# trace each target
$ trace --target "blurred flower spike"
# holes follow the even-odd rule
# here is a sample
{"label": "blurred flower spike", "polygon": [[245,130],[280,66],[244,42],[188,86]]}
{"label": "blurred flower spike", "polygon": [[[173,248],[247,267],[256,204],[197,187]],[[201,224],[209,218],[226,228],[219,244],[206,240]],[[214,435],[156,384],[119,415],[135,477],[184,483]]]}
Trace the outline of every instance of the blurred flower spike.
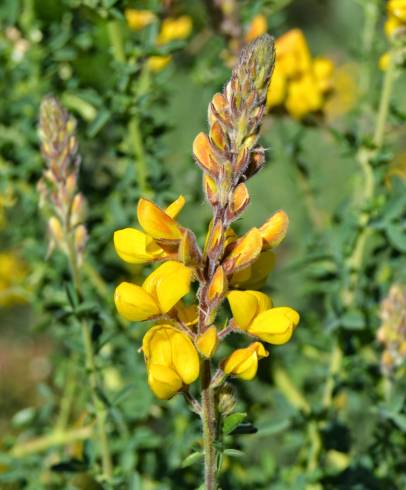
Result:
{"label": "blurred flower spike", "polygon": [[[265,151],[258,143],[259,132],[265,112],[265,104],[274,64],[273,39],[265,35],[258,38],[244,49],[222,93],[215,93],[208,110],[209,132],[199,132],[193,143],[193,153],[196,164],[203,171],[203,186],[213,217],[208,229],[202,250],[193,232],[176,222],[176,218],[186,202],[182,195],[164,210],[145,198],[140,200],[137,209],[138,221],[142,230],[128,228],[115,232],[114,241],[116,252],[123,261],[135,264],[162,262],[145,280],[142,286],[125,282],[118,286],[115,293],[115,302],[118,312],[129,321],[151,320],[157,323],[144,335],[143,348],[150,387],[158,398],[167,399],[179,392],[186,394],[190,402],[191,396],[187,387],[194,382],[201,371],[203,383],[213,383],[220,390],[228,375],[249,381],[256,375],[259,360],[269,355],[260,342],[253,342],[247,347],[235,351],[217,365],[217,372],[212,381],[206,367],[215,361],[220,344],[229,333],[237,333],[256,338],[271,344],[284,344],[291,338],[299,320],[298,312],[289,307],[272,307],[270,299],[261,292],[245,288],[263,286],[274,263],[273,251],[286,236],[289,220],[284,210],[277,211],[259,227],[254,227],[239,236],[231,226],[243,213],[251,200],[246,182],[262,168],[265,162]],[[227,297],[233,318],[221,326],[216,324],[218,313]],[[193,281],[199,284],[194,293]],[[169,27],[165,35],[171,37]]]}
{"label": "blurred flower spike", "polygon": [[87,238],[87,232],[84,222],[86,215],[86,203],[84,197],[77,189],[77,185],[80,162],[80,158],[77,152],[76,123],[73,117],[69,115],[56,98],[49,96],[43,99],[40,109],[39,130],[42,154],[47,164],[42,177],[38,184],[38,189],[40,196],[40,204],[48,217],[49,245],[49,254],[57,247],[70,258],[74,257],[74,267],[80,267]]}
{"label": "blurred flower spike", "polygon": [[395,374],[397,369],[406,362],[406,286],[399,284],[393,284],[386,298],[382,301],[380,311],[381,325],[377,333],[377,338],[383,348],[381,360],[381,367],[383,374],[388,376]]}

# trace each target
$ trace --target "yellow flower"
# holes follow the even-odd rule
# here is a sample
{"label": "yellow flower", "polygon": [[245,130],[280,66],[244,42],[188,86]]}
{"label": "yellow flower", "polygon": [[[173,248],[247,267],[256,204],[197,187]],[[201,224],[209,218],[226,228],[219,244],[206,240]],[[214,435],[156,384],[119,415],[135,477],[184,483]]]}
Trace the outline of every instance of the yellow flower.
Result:
{"label": "yellow flower", "polygon": [[174,219],[184,206],[185,200],[183,196],[181,196],[175,201],[164,211],[150,201],[145,199],[140,199],[137,210],[138,220],[144,232],[133,228],[127,228],[114,232],[114,243],[116,251],[120,258],[126,262],[134,264],[138,264],[150,262],[163,259],[171,256],[168,246],[164,249],[158,241],[163,240],[167,243],[177,243],[182,236],[181,228]]}
{"label": "yellow flower", "polygon": [[260,342],[254,342],[246,348],[238,349],[236,350],[223,362],[222,367],[225,373],[229,375],[232,375],[244,380],[250,380],[255,377],[258,367],[258,360],[268,356],[268,353]]}
{"label": "yellow flower", "polygon": [[323,98],[315,79],[309,72],[299,79],[291,81],[288,88],[288,93],[286,103],[286,107],[289,113],[294,117],[299,119],[303,117],[308,113],[320,110],[323,105]]}
{"label": "yellow flower", "polygon": [[223,265],[224,271],[228,274],[243,269],[253,263],[262,251],[262,244],[263,242],[261,234],[258,228],[252,228],[251,230],[230,245],[231,250],[224,259]]}
{"label": "yellow flower", "polygon": [[180,40],[185,39],[191,34],[192,28],[192,21],[191,17],[185,15],[178,18],[167,18],[163,20],[158,38],[157,39],[157,44],[162,45],[167,44],[175,40]]}
{"label": "yellow flower", "polygon": [[203,356],[207,358],[211,358],[214,354],[217,348],[218,343],[217,330],[215,326],[211,326],[202,334],[197,338],[196,344],[199,351]]}
{"label": "yellow flower", "polygon": [[323,93],[331,89],[333,81],[332,82],[334,67],[332,61],[327,58],[319,57],[315,58],[312,65],[313,71],[319,90]]}
{"label": "yellow flower", "polygon": [[272,215],[259,229],[261,235],[263,240],[263,250],[266,250],[270,248],[274,248],[278,246],[286,236],[289,223],[289,219],[287,214],[283,210],[279,210]]}
{"label": "yellow flower", "polygon": [[260,289],[265,285],[267,278],[274,266],[275,262],[275,255],[270,249],[261,253],[257,259],[248,267],[232,275],[230,283],[234,287],[242,289]]}
{"label": "yellow flower", "polygon": [[234,322],[237,327],[269,343],[278,345],[283,344],[289,341],[295,328],[299,322],[299,315],[296,311],[289,307],[272,307],[271,301],[269,297],[263,293],[252,290],[246,291],[230,291],[227,296],[233,316]]}
{"label": "yellow flower", "polygon": [[310,70],[311,66],[311,56],[307,42],[303,33],[300,29],[292,29],[277,39],[275,44],[276,56],[276,64],[279,65],[283,73],[288,77],[294,77]]}
{"label": "yellow flower", "polygon": [[157,72],[162,70],[170,63],[172,59],[172,55],[164,55],[166,56],[160,55],[156,55],[154,56],[150,56],[147,61],[148,68],[153,72]]}
{"label": "yellow flower", "polygon": [[21,285],[27,274],[27,271],[25,265],[14,252],[2,252],[0,255],[0,307],[11,306],[24,302],[23,296],[15,289]]}
{"label": "yellow flower", "polygon": [[125,318],[130,321],[143,321],[169,312],[178,302],[183,297],[189,292],[192,278],[192,270],[180,263],[175,261],[168,261],[160,266],[146,278],[142,286],[126,282],[121,283],[116,289],[114,299],[118,312]]}
{"label": "yellow flower", "polygon": [[267,101],[266,103],[268,108],[274,107],[282,104],[285,99],[287,88],[287,79],[281,67],[277,61],[275,67],[274,72],[272,76],[271,83],[268,90],[267,95]]}
{"label": "yellow flower", "polygon": [[141,30],[156,20],[156,17],[154,13],[148,10],[126,9],[125,14],[126,19],[129,26],[132,30],[138,31]]}
{"label": "yellow flower", "polygon": [[252,20],[245,35],[244,39],[246,43],[252,42],[253,40],[267,32],[268,27],[267,22],[267,18],[262,14],[257,14]]}
{"label": "yellow flower", "polygon": [[392,15],[400,21],[404,23],[406,23],[406,0],[389,0],[387,4],[387,9],[390,15]]}
{"label": "yellow flower", "polygon": [[186,385],[189,385],[195,381],[199,375],[200,364],[197,352],[191,340],[184,333],[169,325],[157,325],[149,330],[144,337],[142,349],[144,353],[148,374],[148,382],[151,389],[158,398],[163,399],[168,399],[172,397]]}

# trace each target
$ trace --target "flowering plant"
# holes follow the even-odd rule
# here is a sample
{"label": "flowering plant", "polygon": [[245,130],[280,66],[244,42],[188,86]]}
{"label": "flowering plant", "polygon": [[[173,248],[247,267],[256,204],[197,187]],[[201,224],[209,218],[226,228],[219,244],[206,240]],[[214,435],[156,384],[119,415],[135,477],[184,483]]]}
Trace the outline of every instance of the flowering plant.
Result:
{"label": "flowering plant", "polygon": [[[169,399],[181,391],[202,420],[203,432],[203,454],[205,462],[205,489],[216,489],[218,463],[216,444],[219,418],[229,415],[228,409],[221,413],[216,403],[229,376],[249,380],[256,375],[259,360],[269,355],[261,341],[271,344],[283,344],[289,340],[299,322],[299,314],[290,307],[274,307],[266,294],[248,288],[258,277],[258,265],[268,271],[272,258],[270,251],[282,241],[287,231],[289,217],[279,210],[258,228],[253,228],[239,237],[231,227],[248,206],[250,198],[246,182],[261,169],[265,162],[265,151],[257,142],[265,108],[266,97],[274,65],[274,45],[270,35],[263,35],[244,49],[223,92],[215,94],[209,106],[209,134],[199,133],[192,144],[196,163],[203,170],[203,187],[213,215],[203,249],[199,247],[194,233],[174,220],[184,204],[184,197],[180,197],[164,210],[145,198],[139,201],[137,210],[138,220],[143,231],[133,228],[118,230],[114,237],[115,248],[122,259],[130,263],[164,262],[149,275],[141,286],[126,282],[120,283],[115,292],[115,303],[120,314],[129,321],[153,320],[155,325],[144,336],[142,348],[147,368],[149,386],[158,398]],[[233,332],[250,336],[255,340],[245,347],[235,350],[213,370],[215,353],[221,342]],[[216,324],[220,307],[226,298],[233,317],[221,328]],[[196,400],[188,388],[200,376],[201,384],[201,401]],[[187,305],[184,301],[194,282],[198,283],[195,302]],[[261,281],[267,277],[261,270]]]}

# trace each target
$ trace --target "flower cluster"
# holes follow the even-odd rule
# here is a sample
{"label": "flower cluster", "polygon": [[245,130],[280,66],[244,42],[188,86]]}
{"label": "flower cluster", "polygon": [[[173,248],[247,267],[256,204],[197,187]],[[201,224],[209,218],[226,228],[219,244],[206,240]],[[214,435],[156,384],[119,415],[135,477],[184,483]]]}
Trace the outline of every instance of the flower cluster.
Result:
{"label": "flower cluster", "polygon": [[[115,249],[123,260],[131,264],[156,263],[160,264],[140,285],[124,282],[116,288],[115,303],[120,314],[130,321],[152,320],[155,324],[144,336],[142,348],[148,372],[148,383],[158,398],[167,399],[181,391],[187,391],[187,387],[197,379],[203,362],[210,360],[215,355],[218,345],[229,333],[239,333],[255,339],[249,346],[236,350],[220,362],[212,383],[219,387],[229,375],[248,380],[255,376],[260,359],[269,355],[261,341],[271,344],[283,344],[290,339],[299,321],[299,314],[290,307],[274,307],[268,296],[254,289],[263,285],[273,263],[273,250],[285,237],[288,225],[288,216],[282,211],[275,212],[262,226],[253,228],[239,237],[230,225],[240,217],[250,201],[246,181],[258,172],[265,164],[265,151],[257,143],[260,128],[265,111],[265,102],[274,64],[273,40],[265,34],[248,46],[243,52],[223,93],[216,93],[208,107],[209,133],[198,133],[193,144],[195,162],[203,170],[203,189],[214,214],[204,244],[200,247],[193,232],[179,224],[175,219],[186,202],[182,195],[164,210],[145,198],[138,202],[137,214],[140,229],[128,228],[117,231],[114,236]],[[220,307],[226,298],[233,316],[221,329],[216,323]],[[193,283],[197,283],[196,303],[189,304]]]}
{"label": "flower cluster", "polygon": [[44,98],[40,110],[39,130],[41,141],[41,150],[47,165],[42,178],[38,184],[38,190],[41,198],[40,205],[47,208],[48,220],[48,227],[50,238],[49,253],[57,246],[70,260],[75,257],[75,268],[79,267],[82,261],[84,248],[87,240],[87,230],[83,223],[86,212],[85,200],[82,194],[76,190],[80,163],[80,159],[77,153],[76,124],[74,120],[54,97],[50,96]]}
{"label": "flower cluster", "polygon": [[[155,40],[156,47],[160,48],[174,41],[188,38],[192,31],[192,20],[188,15],[184,15],[177,18],[171,17],[165,18],[161,23],[159,32]],[[125,14],[128,25],[132,30],[137,31],[141,30],[155,22],[159,22],[157,16],[151,11],[147,10],[127,9]],[[172,55],[153,55],[148,58],[148,67],[153,71],[159,71],[163,69],[172,61]]]}
{"label": "flower cluster", "polygon": [[333,76],[334,66],[330,59],[322,57],[312,58],[308,45],[303,33],[300,29],[292,29],[277,39],[275,44],[276,54],[276,64],[274,73],[267,97],[267,108],[282,107],[294,117],[300,119],[311,113],[322,111],[326,101],[326,97],[333,87]]}
{"label": "flower cluster", "polygon": [[[387,19],[384,27],[386,36],[392,45],[399,43],[401,48],[403,43],[403,49],[400,49],[397,55],[396,63],[402,64],[406,58],[406,54],[404,44],[406,37],[406,0],[389,0],[387,3]],[[380,68],[385,71],[388,68],[390,60],[390,53],[388,52],[381,56],[379,63]]]}
{"label": "flower cluster", "polygon": [[382,323],[377,333],[378,340],[384,348],[381,359],[381,366],[383,373],[387,375],[392,373],[399,366],[405,362],[406,358],[406,287],[399,284],[394,284],[390,289],[388,295],[382,302],[380,311],[380,315]]}

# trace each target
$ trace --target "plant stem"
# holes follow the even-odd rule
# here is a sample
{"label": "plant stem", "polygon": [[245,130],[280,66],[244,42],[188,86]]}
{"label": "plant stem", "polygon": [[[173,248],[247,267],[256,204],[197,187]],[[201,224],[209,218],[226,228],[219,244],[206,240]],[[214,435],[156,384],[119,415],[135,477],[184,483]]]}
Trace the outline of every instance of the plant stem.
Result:
{"label": "plant stem", "polygon": [[389,110],[389,106],[394,82],[395,78],[396,69],[396,65],[394,59],[394,55],[393,51],[389,51],[389,65],[385,73],[381,98],[380,102],[377,122],[374,135],[374,141],[375,145],[378,149],[382,146],[384,138],[385,128],[386,123]]}
{"label": "plant stem", "polygon": [[[130,142],[135,159],[137,181],[141,196],[151,195],[151,191],[148,185],[148,177],[147,166],[142,136],[140,129],[140,122],[137,114],[133,114],[128,123],[128,131]],[[110,20],[107,25],[108,32],[112,49],[113,56],[116,61],[123,64],[127,62],[120,23],[115,20]],[[142,76],[143,83],[145,83],[145,76]]]}
{"label": "plant stem", "polygon": [[98,395],[98,379],[92,340],[89,325],[82,320],[81,325],[86,358],[86,370],[87,370],[91,387],[93,405],[95,410],[98,435],[102,460],[102,466],[105,479],[108,480],[112,479],[113,470],[107,434],[106,421],[107,413],[104,404],[100,399]]}
{"label": "plant stem", "polygon": [[[83,320],[79,320],[81,326],[84,349],[85,349],[86,370],[88,375],[91,392],[93,406],[95,411],[98,436],[102,460],[103,477],[108,481],[112,478],[113,470],[108,440],[106,422],[107,413],[105,407],[98,394],[98,378],[97,369],[91,334],[90,326]],[[69,261],[73,282],[79,299],[81,295],[81,290],[80,271],[78,265],[74,240],[68,238]]]}
{"label": "plant stem", "polygon": [[211,369],[210,360],[203,361],[201,376],[201,391],[202,401],[201,399],[202,411],[203,442],[204,456],[204,472],[205,490],[217,490],[216,451],[214,443],[216,439],[216,417],[214,401],[214,393],[213,389],[210,385],[211,379]]}

